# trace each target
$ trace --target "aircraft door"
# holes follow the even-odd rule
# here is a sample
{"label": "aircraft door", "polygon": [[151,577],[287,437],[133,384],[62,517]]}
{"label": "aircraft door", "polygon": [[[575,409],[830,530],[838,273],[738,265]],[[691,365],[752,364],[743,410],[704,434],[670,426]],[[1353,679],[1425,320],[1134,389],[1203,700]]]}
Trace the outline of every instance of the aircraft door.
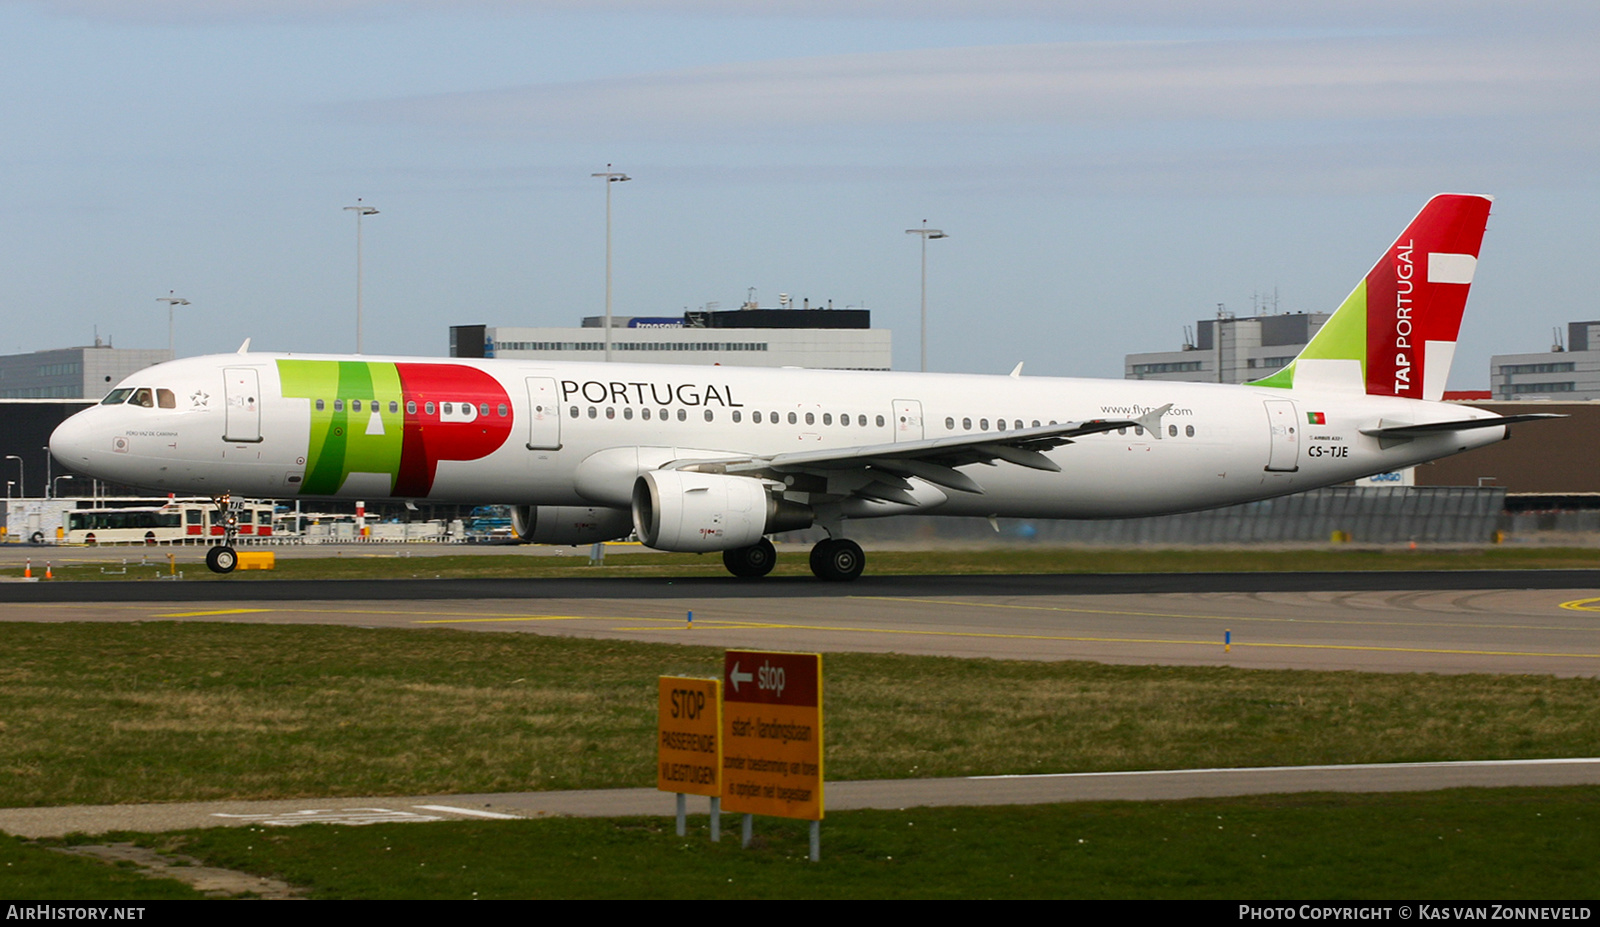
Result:
{"label": "aircraft door", "polygon": [[1269,421],[1270,439],[1269,460],[1264,470],[1292,472],[1298,470],[1298,455],[1301,442],[1300,428],[1294,402],[1286,400],[1266,400],[1265,405]]}
{"label": "aircraft door", "polygon": [[260,432],[261,408],[258,371],[252,368],[229,367],[224,369],[225,385],[225,428],[223,439],[230,442],[259,443],[263,440]]}
{"label": "aircraft door", "polygon": [[895,443],[922,440],[924,436],[921,405],[919,400],[898,400],[894,400],[894,439]]}
{"label": "aircraft door", "polygon": [[560,429],[561,423],[558,388],[554,378],[538,377],[526,377],[528,399],[528,435],[526,446],[528,450],[548,449],[557,451],[561,446]]}

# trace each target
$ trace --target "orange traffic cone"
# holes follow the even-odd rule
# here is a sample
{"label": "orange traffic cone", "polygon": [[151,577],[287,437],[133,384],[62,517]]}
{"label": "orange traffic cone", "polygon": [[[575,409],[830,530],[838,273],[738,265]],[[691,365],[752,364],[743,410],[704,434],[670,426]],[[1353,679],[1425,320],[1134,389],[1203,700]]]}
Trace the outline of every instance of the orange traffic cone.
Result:
{"label": "orange traffic cone", "polygon": [[50,562],[48,560],[46,565],[45,580],[53,580],[53,575]]}
{"label": "orange traffic cone", "polygon": [[31,558],[26,560],[25,567],[24,578],[32,578],[31,567]]}

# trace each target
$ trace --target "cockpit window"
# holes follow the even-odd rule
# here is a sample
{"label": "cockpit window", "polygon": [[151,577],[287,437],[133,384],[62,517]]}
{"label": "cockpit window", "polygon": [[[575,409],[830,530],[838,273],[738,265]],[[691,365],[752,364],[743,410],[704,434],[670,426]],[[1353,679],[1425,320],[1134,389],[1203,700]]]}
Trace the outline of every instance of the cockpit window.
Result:
{"label": "cockpit window", "polygon": [[120,388],[112,390],[102,401],[101,404],[108,405],[116,405],[124,403],[133,392],[132,388]]}
{"label": "cockpit window", "polygon": [[134,391],[132,399],[130,400],[132,404],[148,408],[153,408],[155,404],[152,392],[149,388],[139,388]]}
{"label": "cockpit window", "polygon": [[156,391],[158,406],[164,409],[172,409],[176,408],[175,395],[170,389],[158,388]]}

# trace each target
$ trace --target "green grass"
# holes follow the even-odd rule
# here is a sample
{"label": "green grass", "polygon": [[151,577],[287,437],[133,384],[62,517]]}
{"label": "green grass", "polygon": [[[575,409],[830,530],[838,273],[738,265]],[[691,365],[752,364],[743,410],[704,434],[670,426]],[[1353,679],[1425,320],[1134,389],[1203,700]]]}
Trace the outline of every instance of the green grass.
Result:
{"label": "green grass", "polygon": [[[1600,568],[1600,548],[1531,548],[1489,547],[1457,549],[1351,548],[1268,550],[1202,548],[1182,549],[1122,549],[1007,546],[981,550],[868,551],[868,575],[1313,571],[1538,569]],[[250,582],[282,579],[651,577],[728,576],[719,554],[611,553],[602,566],[588,566],[586,550],[578,550],[565,557],[507,553],[406,556],[408,549],[376,546],[334,556],[280,557],[273,571],[240,571],[221,577],[204,568],[204,548],[127,548],[128,572],[106,574],[103,569],[122,569],[117,560],[74,564],[72,549],[56,551],[54,571],[59,581],[152,580],[169,573],[167,553],[175,555],[184,580]],[[782,551],[773,576],[810,576],[804,549]],[[42,557],[34,575],[43,574]]]}
{"label": "green grass", "polygon": [[[556,819],[538,821],[218,829],[136,838],[144,844],[196,856],[206,863],[282,879],[324,899],[563,899],[1154,898],[1187,899],[1584,899],[1600,894],[1600,787],[1345,795],[1317,794],[1160,802],[846,812],[829,815],[822,828],[822,860],[809,863],[804,823],[757,818],[757,845],[740,849],[735,816],[726,817],[722,844],[708,843],[705,817],[692,818],[690,837],[677,838],[670,818]],[[8,879],[0,879],[0,892],[34,894]]]}
{"label": "green grass", "polygon": [[48,900],[155,900],[196,899],[204,896],[187,886],[169,879],[150,879],[132,867],[114,866],[98,861],[67,855],[19,838],[0,834],[0,896],[9,899]]}
{"label": "green grass", "polygon": [[[0,663],[0,806],[652,786],[657,675],[718,675],[720,649],[460,631],[156,622],[83,624],[6,623],[6,659]],[[912,778],[980,774],[1600,755],[1600,680],[1524,676],[1379,674],[831,654],[824,660],[829,779]]]}

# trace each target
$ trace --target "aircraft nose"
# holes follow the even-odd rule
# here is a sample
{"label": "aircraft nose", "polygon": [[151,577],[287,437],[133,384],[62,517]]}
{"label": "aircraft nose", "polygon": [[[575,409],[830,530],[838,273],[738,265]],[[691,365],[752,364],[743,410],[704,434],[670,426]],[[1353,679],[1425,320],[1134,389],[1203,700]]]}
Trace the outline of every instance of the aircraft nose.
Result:
{"label": "aircraft nose", "polygon": [[88,421],[92,408],[78,413],[64,420],[52,433],[48,444],[52,457],[64,467],[81,470],[90,462],[91,454],[92,423]]}

